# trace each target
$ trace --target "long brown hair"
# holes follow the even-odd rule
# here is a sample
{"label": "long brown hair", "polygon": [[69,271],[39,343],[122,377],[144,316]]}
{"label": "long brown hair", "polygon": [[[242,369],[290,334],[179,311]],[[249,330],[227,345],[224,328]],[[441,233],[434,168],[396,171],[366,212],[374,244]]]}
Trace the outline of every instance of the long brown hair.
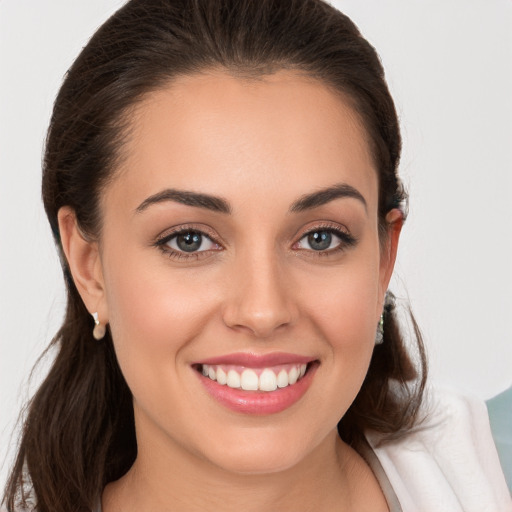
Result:
{"label": "long brown hair", "polygon": [[[406,198],[397,175],[401,146],[399,123],[378,56],[348,17],[321,0],[131,0],[108,20],[89,41],[68,72],[56,100],[48,132],[43,171],[43,201],[61,255],[57,213],[63,205],[74,209],[81,231],[95,240],[100,236],[99,198],[122,156],[123,138],[126,133],[130,109],[147,94],[178,76],[217,67],[237,76],[261,76],[286,68],[307,73],[347,97],[364,124],[378,172],[379,190],[379,220],[383,244],[385,240],[387,211],[405,204]],[[63,325],[50,344],[57,352],[48,375],[28,406],[18,453],[3,499],[9,510],[28,505],[29,493],[34,494],[39,512],[91,511],[106,484],[121,477],[133,464],[137,453],[131,393],[120,371],[109,331],[100,344],[92,338],[93,322],[80,297],[63,256],[62,263],[68,291],[67,313]],[[348,442],[356,442],[368,428],[396,437],[415,424],[426,378],[426,363],[423,345],[415,323],[416,357],[409,357],[394,311],[387,310],[383,344],[376,347],[362,389],[339,425],[339,433]]]}

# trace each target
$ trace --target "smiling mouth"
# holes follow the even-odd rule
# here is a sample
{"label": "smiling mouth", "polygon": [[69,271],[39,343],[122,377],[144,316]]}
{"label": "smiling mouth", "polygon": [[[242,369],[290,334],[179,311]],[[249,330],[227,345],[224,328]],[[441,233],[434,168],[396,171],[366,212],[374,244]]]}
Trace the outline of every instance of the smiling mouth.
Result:
{"label": "smiling mouth", "polygon": [[213,358],[191,364],[208,395],[220,404],[238,413],[256,415],[264,415],[278,413],[290,408],[306,394],[312,383],[317,369],[320,365],[320,361],[311,357],[284,353],[275,353],[263,355],[238,353]]}
{"label": "smiling mouth", "polygon": [[246,391],[257,391],[270,392],[288,387],[294,385],[304,377],[313,363],[304,364],[284,364],[272,367],[254,368],[248,368],[232,365],[225,365],[201,364],[196,366],[196,370],[209,379],[216,382],[221,385],[234,389],[240,389]]}

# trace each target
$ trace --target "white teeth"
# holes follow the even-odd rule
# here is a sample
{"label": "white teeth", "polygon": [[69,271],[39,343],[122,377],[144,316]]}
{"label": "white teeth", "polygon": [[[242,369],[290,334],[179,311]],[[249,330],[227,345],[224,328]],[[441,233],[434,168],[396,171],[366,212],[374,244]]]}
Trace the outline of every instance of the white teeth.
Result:
{"label": "white teeth", "polygon": [[279,372],[279,373],[277,377],[277,385],[279,388],[283,388],[288,386],[289,385],[288,374],[284,369]]}
{"label": "white teeth", "polygon": [[269,392],[295,384],[298,380],[304,376],[307,370],[307,364],[297,365],[288,365],[288,371],[284,368],[280,370],[278,374],[271,368],[263,368],[258,378],[258,372],[251,369],[244,369],[241,374],[235,369],[225,369],[219,365],[213,365],[203,364],[201,370],[202,374],[212,380],[216,381],[221,385],[226,385],[231,388],[255,391],[257,390]]}
{"label": "white teeth", "polygon": [[247,369],[242,372],[240,382],[242,390],[258,390],[259,383],[258,376],[253,370]]}
{"label": "white teeth", "polygon": [[225,385],[227,382],[227,375],[225,371],[220,367],[219,366],[217,370],[216,374],[217,372],[216,378],[217,376],[217,382],[222,385]]}
{"label": "white teeth", "polygon": [[265,369],[261,374],[259,378],[259,389],[262,391],[274,391],[277,387],[277,378],[274,372],[269,369]]}
{"label": "white teeth", "polygon": [[227,376],[227,386],[233,388],[239,388],[240,386],[240,375],[234,370],[229,370]]}

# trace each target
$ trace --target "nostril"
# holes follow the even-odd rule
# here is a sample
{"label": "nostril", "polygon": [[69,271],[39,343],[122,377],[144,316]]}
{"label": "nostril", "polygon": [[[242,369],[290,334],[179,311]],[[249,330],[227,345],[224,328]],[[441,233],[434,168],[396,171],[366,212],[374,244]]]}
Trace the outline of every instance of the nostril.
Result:
{"label": "nostril", "polygon": [[295,316],[294,300],[290,295],[289,283],[277,267],[275,253],[270,254],[266,257],[260,253],[257,259],[244,259],[244,265],[240,263],[230,280],[230,294],[225,303],[225,308],[223,312],[224,322],[230,328],[241,331],[248,330],[256,337],[265,338],[270,337],[276,329],[281,329],[290,324]]}
{"label": "nostril", "polygon": [[233,310],[224,315],[224,323],[232,329],[240,331],[248,331],[254,336],[261,338],[267,338],[273,335],[276,330],[281,330],[291,323],[291,315],[287,309],[275,309],[264,311],[253,308],[249,308],[241,303],[237,308],[233,308]]}

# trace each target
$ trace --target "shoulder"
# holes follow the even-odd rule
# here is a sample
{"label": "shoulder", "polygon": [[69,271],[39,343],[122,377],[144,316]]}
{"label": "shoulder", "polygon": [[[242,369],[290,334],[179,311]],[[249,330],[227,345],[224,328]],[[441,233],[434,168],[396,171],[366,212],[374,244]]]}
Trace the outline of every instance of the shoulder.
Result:
{"label": "shoulder", "polygon": [[380,461],[402,505],[407,512],[431,510],[451,512],[512,512],[512,502],[493,441],[486,407],[484,402],[472,397],[462,396],[450,391],[437,389],[427,392],[423,412],[424,420],[419,427],[396,441],[382,442],[382,436],[368,433],[367,438]]}

